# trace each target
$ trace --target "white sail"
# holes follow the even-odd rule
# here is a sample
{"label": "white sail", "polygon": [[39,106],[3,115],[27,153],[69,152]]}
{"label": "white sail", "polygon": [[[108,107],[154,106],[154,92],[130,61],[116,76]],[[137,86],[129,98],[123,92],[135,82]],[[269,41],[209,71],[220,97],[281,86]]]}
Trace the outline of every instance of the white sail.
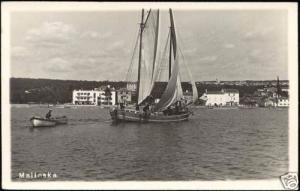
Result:
{"label": "white sail", "polygon": [[173,68],[172,71],[171,77],[163,94],[160,100],[155,106],[154,110],[157,111],[163,110],[165,109],[176,102],[177,101],[183,98],[183,96],[180,78],[179,75],[179,66],[178,59],[175,58],[175,63]]}
{"label": "white sail", "polygon": [[171,76],[169,80],[166,88],[160,100],[155,106],[154,110],[158,111],[163,110],[167,108],[171,105],[180,100],[183,98],[183,95],[179,73],[179,60],[177,54],[178,50],[177,49],[177,45],[175,29],[172,11],[170,8],[170,20],[171,24],[170,33],[170,43],[173,48],[174,60],[174,65],[171,72]]}
{"label": "white sail", "polygon": [[138,100],[138,104],[142,103],[145,98],[150,95],[152,89],[154,84],[154,73],[157,57],[158,36],[159,26],[159,11],[157,10],[150,10],[148,13],[143,29],[142,34],[143,32],[142,47],[142,58],[141,62],[139,87]]}
{"label": "white sail", "polygon": [[198,99],[198,91],[194,80],[191,80],[192,86],[193,98],[193,102],[196,102]]}
{"label": "white sail", "polygon": [[193,98],[193,102],[195,102],[198,98],[198,93],[197,89],[196,84],[192,76],[192,74],[189,68],[184,61],[187,70],[188,72],[188,73],[192,87]]}
{"label": "white sail", "polygon": [[176,101],[179,100],[181,100],[183,97],[183,92],[181,84],[181,81],[179,73],[178,72],[176,87],[177,90]]}

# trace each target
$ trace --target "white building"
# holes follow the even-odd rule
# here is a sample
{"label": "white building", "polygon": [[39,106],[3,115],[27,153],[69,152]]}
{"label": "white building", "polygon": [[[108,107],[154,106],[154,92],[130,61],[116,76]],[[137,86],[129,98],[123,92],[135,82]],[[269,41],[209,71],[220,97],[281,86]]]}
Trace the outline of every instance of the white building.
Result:
{"label": "white building", "polygon": [[201,98],[201,99],[206,100],[205,106],[235,106],[239,105],[239,94],[238,90],[232,89],[223,89],[220,91],[206,91]]}
{"label": "white building", "polygon": [[129,91],[136,91],[137,87],[137,83],[135,82],[127,82],[126,89]]}
{"label": "white building", "polygon": [[289,107],[289,102],[288,98],[286,98],[280,97],[282,98],[278,98],[277,103],[277,107]]}
{"label": "white building", "polygon": [[103,88],[96,88],[93,90],[73,90],[73,94],[72,103],[75,105],[105,105],[103,106],[111,105],[115,105],[116,103],[116,92],[115,90],[108,87],[110,90],[111,95],[109,96],[105,95],[105,89]]}
{"label": "white building", "polygon": [[289,88],[285,87],[280,89],[283,91],[281,92],[285,92],[289,93]]}

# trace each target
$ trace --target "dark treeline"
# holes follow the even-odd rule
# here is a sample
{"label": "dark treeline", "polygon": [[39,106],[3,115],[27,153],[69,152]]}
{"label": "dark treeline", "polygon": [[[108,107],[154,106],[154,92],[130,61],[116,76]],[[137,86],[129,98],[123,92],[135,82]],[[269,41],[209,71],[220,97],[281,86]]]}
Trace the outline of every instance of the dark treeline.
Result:
{"label": "dark treeline", "polygon": [[[198,94],[200,97],[206,90],[209,91],[219,91],[222,89],[236,89],[239,91],[240,97],[243,97],[245,95],[253,94],[257,89],[265,87],[263,85],[257,86],[236,85],[227,85],[207,84],[197,84],[197,88]],[[152,92],[152,95],[157,98],[159,98],[163,92],[164,89],[166,88],[167,84],[166,82],[156,82],[156,83]],[[187,91],[192,91],[192,87],[190,83],[186,82],[182,82],[182,88],[184,92]]]}
{"label": "dark treeline", "polygon": [[31,102],[40,103],[70,103],[72,100],[72,91],[75,89],[88,89],[90,90],[102,86],[110,85],[118,89],[122,87],[126,87],[126,83],[124,82],[97,81],[85,81],[63,80],[39,79],[17,78],[10,78],[10,103],[27,103]]}
{"label": "dark treeline", "polygon": [[[126,82],[122,81],[86,81],[64,80],[38,79],[20,78],[10,78],[10,103],[28,103],[32,102],[37,103],[70,103],[72,100],[72,91],[75,89],[81,89],[90,90],[102,86],[110,85],[116,89],[126,87]],[[199,83],[201,84],[197,84],[198,95],[200,96],[204,93],[206,89],[209,91],[221,90],[223,88],[237,89],[240,93],[240,98],[246,94],[253,94],[258,88],[262,88],[264,86],[249,86],[227,85],[203,84]],[[157,82],[152,93],[155,97],[160,97],[167,84],[166,82]],[[182,88],[185,93],[186,90],[191,91],[191,84],[184,82],[182,84]]]}

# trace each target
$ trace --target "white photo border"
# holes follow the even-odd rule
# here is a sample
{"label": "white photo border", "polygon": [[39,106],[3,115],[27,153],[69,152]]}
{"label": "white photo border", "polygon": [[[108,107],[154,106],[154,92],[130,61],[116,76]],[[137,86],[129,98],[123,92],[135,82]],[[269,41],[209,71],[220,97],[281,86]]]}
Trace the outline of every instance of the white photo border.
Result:
{"label": "white photo border", "polygon": [[280,181],[280,176],[278,179],[262,180],[243,180],[235,181],[231,180],[223,181],[102,181],[58,181],[36,182],[17,182],[11,180],[11,140],[9,90],[10,68],[10,14],[14,11],[74,11],[133,10],[139,11],[142,8],[159,8],[165,10],[171,7],[177,10],[274,10],[288,10],[288,72],[290,88],[289,127],[289,172],[298,172],[298,30],[298,16],[297,3],[208,3],[204,2],[198,3],[185,3],[181,2],[173,3],[161,3],[140,2],[132,3],[126,2],[122,3],[118,2],[111,3],[105,2],[5,2],[1,2],[1,9],[2,32],[1,37],[1,51],[2,55],[1,60],[1,90],[2,94],[1,98],[2,120],[2,181],[4,189],[66,189],[70,190],[87,189],[103,189],[107,190],[114,189],[128,189],[132,190],[139,189],[168,189],[172,190],[189,189],[204,189],[208,190],[225,189],[253,189],[257,190],[276,189],[284,189]]}

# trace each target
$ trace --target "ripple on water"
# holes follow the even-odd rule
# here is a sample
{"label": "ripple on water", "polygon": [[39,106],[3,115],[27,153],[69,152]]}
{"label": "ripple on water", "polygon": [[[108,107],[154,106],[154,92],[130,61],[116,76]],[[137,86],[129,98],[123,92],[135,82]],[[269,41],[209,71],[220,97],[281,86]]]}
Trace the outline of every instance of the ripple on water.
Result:
{"label": "ripple on water", "polygon": [[288,110],[279,111],[259,109],[243,110],[195,110],[189,121],[179,123],[161,124],[138,124],[132,123],[112,125],[108,111],[97,107],[92,108],[64,109],[54,110],[54,114],[68,116],[69,124],[50,128],[37,129],[29,128],[30,124],[28,120],[31,116],[47,112],[47,108],[12,108],[12,180],[18,180],[18,171],[32,172],[49,171],[56,173],[60,180],[190,180],[265,179],[277,177],[288,170]]}

